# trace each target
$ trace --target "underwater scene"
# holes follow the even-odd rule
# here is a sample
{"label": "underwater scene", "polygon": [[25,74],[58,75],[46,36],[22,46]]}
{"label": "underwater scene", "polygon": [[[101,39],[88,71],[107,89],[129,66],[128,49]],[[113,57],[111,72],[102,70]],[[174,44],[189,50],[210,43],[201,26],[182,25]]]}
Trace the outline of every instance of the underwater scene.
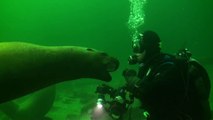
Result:
{"label": "underwater scene", "polygon": [[[188,114],[173,112],[161,112],[161,108],[165,106],[170,106],[170,103],[163,105],[163,101],[172,99],[178,96],[179,92],[173,94],[172,89],[180,91],[177,83],[172,83],[173,86],[163,89],[155,88],[162,91],[165,96],[168,90],[171,97],[163,99],[155,99],[151,99],[150,105],[160,109],[156,116],[177,116],[174,120],[212,120],[204,115],[208,113],[209,106],[211,110],[209,114],[213,113],[213,90],[211,89],[213,76],[213,0],[101,0],[0,0],[0,120],[171,120],[171,119],[152,117],[155,116],[153,110],[146,102],[149,104],[148,99],[138,99],[137,95],[144,92],[139,90],[141,84],[139,79],[128,82],[126,74],[136,76],[139,67],[143,66],[138,55],[148,54],[148,48],[134,43],[139,41],[139,37],[145,39],[145,31],[153,31],[158,34],[161,42],[156,43],[162,52],[174,55],[182,55],[182,52],[178,53],[180,50],[184,50],[183,55],[190,59],[196,59],[208,74],[205,78],[204,82],[199,78],[195,84],[197,92],[196,96],[190,95],[192,102],[184,103],[192,105],[188,111],[199,108],[194,114],[195,118],[200,115],[205,117],[194,119]],[[184,86],[184,90],[189,91],[186,96],[194,91],[190,89],[187,81],[183,81]],[[145,86],[150,93],[143,93],[147,96],[155,94],[154,88]],[[154,53],[155,46],[152,45],[150,55]],[[177,102],[186,100],[184,96],[183,98],[177,98]],[[198,71],[194,76],[206,73]],[[144,75],[148,76],[151,70],[151,68]],[[134,51],[135,46],[140,52]],[[208,107],[195,107],[200,105]],[[159,85],[167,85],[166,82]],[[149,39],[154,39],[152,35]],[[160,96],[161,92],[155,96]]]}

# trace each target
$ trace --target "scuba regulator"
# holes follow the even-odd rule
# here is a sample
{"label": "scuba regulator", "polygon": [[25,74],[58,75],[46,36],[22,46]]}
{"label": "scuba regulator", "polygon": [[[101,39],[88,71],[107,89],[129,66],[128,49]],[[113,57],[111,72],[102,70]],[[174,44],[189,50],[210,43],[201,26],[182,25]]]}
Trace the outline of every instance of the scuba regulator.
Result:
{"label": "scuba regulator", "polygon": [[132,49],[134,54],[129,56],[128,61],[129,64],[132,65],[137,64],[139,62],[138,59],[138,55],[136,54],[141,53],[145,50],[145,49],[144,45],[140,45],[143,44],[141,42],[143,41],[139,40],[143,37],[143,34],[138,34],[137,36],[133,38],[132,43]]}

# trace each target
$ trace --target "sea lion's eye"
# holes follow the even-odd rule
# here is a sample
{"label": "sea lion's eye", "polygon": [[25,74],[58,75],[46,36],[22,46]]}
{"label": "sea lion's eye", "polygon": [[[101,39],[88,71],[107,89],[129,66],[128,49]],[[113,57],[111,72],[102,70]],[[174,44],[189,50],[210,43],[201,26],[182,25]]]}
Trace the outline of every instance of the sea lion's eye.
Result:
{"label": "sea lion's eye", "polygon": [[87,51],[93,51],[95,50],[91,48],[87,48]]}

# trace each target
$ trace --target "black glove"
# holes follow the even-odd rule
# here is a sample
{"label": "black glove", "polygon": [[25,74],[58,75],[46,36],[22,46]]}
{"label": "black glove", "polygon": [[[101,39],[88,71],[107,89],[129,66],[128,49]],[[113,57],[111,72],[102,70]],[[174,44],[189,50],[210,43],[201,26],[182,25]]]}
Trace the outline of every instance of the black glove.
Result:
{"label": "black glove", "polygon": [[127,77],[136,76],[137,74],[137,72],[133,69],[128,69],[128,68],[124,70],[123,71],[122,75],[126,78]]}
{"label": "black glove", "polygon": [[103,94],[107,94],[111,95],[113,93],[114,89],[108,85],[104,84],[99,85],[96,89],[96,93]]}
{"label": "black glove", "polygon": [[124,73],[122,74],[126,81],[126,87],[129,92],[133,92],[136,84],[140,79],[137,77],[137,72],[135,70],[131,69],[126,69],[122,72]]}

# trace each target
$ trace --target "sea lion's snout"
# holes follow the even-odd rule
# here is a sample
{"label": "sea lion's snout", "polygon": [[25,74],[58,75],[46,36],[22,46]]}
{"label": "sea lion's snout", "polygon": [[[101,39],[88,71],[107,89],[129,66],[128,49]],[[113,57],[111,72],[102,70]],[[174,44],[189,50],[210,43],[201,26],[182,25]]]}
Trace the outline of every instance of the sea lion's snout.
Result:
{"label": "sea lion's snout", "polygon": [[113,72],[117,70],[119,66],[119,62],[118,59],[115,58],[108,55],[107,53],[103,52],[101,54],[103,57],[103,63],[105,67],[105,70],[108,72]]}
{"label": "sea lion's snout", "polygon": [[119,61],[117,59],[113,58],[112,57],[111,62],[110,60],[107,64],[106,62],[106,69],[108,72],[112,72],[117,70],[119,66]]}
{"label": "sea lion's snout", "polygon": [[[106,54],[107,53],[102,53],[102,60],[101,64],[102,62],[102,66],[100,70],[101,71],[97,71],[101,73],[97,76],[98,78],[99,79],[103,80],[108,82],[108,81],[112,80],[112,75],[111,77],[110,72],[113,72],[117,70],[119,66],[119,60]],[[97,73],[95,74],[97,75]]]}
{"label": "sea lion's snout", "polygon": [[[94,64],[93,65],[93,67],[88,67],[92,69],[87,71],[91,71],[89,72],[89,76],[93,76],[92,77],[100,80],[107,81],[107,82],[111,80],[112,80],[112,76],[111,76],[110,72],[113,72],[117,70],[119,66],[119,62],[116,58],[109,55],[105,52],[99,51],[89,48],[86,49],[90,57],[88,58],[91,58],[91,54],[93,59],[89,59],[92,60],[89,62]],[[88,64],[90,65],[92,64]]]}

